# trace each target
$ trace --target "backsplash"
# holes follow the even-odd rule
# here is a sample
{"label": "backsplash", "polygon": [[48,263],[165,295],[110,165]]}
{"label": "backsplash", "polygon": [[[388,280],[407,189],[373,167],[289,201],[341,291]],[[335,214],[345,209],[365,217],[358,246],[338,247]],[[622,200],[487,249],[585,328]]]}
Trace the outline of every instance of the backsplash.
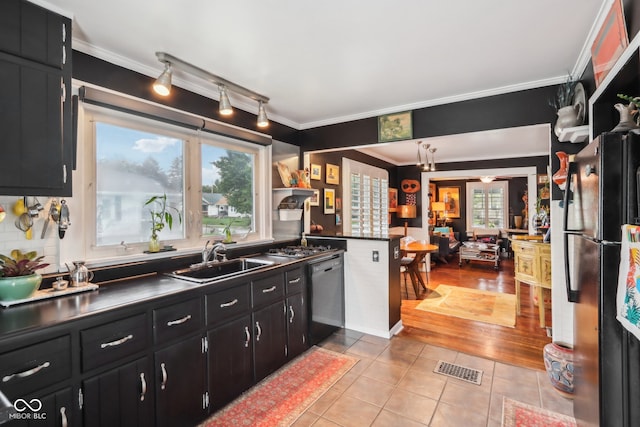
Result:
{"label": "backsplash", "polygon": [[[37,218],[34,218],[34,222],[31,241],[26,238],[26,233],[18,229],[15,224],[17,217],[13,211],[13,205],[22,197],[12,196],[0,196],[0,204],[6,212],[6,216],[0,224],[0,253],[4,255],[10,256],[10,252],[14,249],[19,249],[24,252],[27,251],[37,251],[38,255],[45,255],[44,261],[52,265],[40,271],[44,273],[56,272],[58,270],[60,247],[60,242],[57,225],[52,221],[50,222],[44,239],[41,237],[43,226],[49,211],[51,199],[47,197],[38,197],[38,199],[44,207]],[[29,196],[29,201],[34,200]]]}

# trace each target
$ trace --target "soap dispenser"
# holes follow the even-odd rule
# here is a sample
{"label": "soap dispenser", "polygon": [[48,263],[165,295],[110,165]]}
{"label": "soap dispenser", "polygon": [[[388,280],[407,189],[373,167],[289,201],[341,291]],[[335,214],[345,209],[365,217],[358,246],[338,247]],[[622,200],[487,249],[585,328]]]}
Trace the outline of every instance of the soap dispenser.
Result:
{"label": "soap dispenser", "polygon": [[301,246],[306,247],[307,245],[307,240],[305,234],[306,233],[302,233],[301,244]]}

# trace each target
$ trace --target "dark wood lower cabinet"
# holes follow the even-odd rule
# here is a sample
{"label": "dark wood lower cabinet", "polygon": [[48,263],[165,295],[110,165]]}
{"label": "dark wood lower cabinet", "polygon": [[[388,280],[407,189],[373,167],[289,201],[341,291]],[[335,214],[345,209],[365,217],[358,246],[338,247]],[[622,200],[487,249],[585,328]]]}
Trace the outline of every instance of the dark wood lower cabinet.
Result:
{"label": "dark wood lower cabinet", "polygon": [[[80,418],[74,410],[74,403],[73,394],[71,388],[65,388],[65,389],[55,392],[43,397],[38,395],[34,395],[26,396],[22,399],[30,405],[30,408],[21,402],[17,403],[18,412],[12,415],[12,420],[6,424],[7,426],[49,427],[57,427],[61,426],[72,427],[82,425]],[[96,424],[84,424],[87,425],[98,425]]]}
{"label": "dark wood lower cabinet", "polygon": [[115,426],[154,426],[153,404],[154,396],[153,389],[154,383],[148,358],[144,358],[83,381],[83,420],[85,426],[102,426],[106,427]]}
{"label": "dark wood lower cabinet", "polygon": [[156,352],[155,357],[156,425],[160,427],[169,426],[175,426],[180,427],[198,424],[208,413],[206,390],[206,370],[203,337],[195,336]]}
{"label": "dark wood lower cabinet", "polygon": [[307,307],[306,309],[304,294],[301,293],[289,296],[286,300],[287,308],[286,319],[287,317],[287,346],[289,359],[293,358],[302,353],[308,349],[307,332]]}
{"label": "dark wood lower cabinet", "polygon": [[285,320],[285,304],[282,300],[272,304],[253,313],[254,345],[254,360],[255,380],[259,381],[280,367],[286,362],[287,358],[286,350],[287,340]]}
{"label": "dark wood lower cabinet", "polygon": [[209,353],[208,357],[210,406],[213,412],[232,400],[253,384],[252,358],[253,350],[251,317],[248,315],[214,329],[208,332]]}

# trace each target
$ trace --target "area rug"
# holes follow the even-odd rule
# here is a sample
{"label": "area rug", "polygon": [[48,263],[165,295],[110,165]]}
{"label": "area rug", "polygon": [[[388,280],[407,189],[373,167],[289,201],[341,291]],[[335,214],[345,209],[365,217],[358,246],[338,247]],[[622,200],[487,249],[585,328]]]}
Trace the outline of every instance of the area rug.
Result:
{"label": "area rug", "polygon": [[314,347],[266,378],[201,424],[200,427],[226,426],[257,426],[262,427],[289,426],[313,403],[351,368],[359,359],[318,347]]}
{"label": "area rug", "polygon": [[529,405],[504,397],[503,402],[503,406],[502,427],[576,427],[576,422],[574,418],[561,414],[540,408]]}
{"label": "area rug", "polygon": [[415,309],[471,320],[515,328],[516,320],[516,295],[508,294],[451,286],[440,284],[437,288],[429,293],[424,300],[417,305]]}

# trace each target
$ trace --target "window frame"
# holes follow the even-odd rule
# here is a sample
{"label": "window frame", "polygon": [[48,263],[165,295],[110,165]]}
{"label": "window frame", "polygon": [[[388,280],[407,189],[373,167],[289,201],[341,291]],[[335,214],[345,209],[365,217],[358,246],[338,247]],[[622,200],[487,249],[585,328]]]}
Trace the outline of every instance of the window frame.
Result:
{"label": "window frame", "polygon": [[82,201],[82,220],[80,225],[84,235],[82,253],[75,249],[73,256],[91,260],[107,260],[113,257],[138,256],[148,247],[148,242],[100,246],[96,246],[96,134],[95,121],[168,136],[183,140],[183,196],[184,210],[183,215],[184,239],[163,240],[179,250],[200,250],[212,236],[202,236],[202,214],[201,209],[202,193],[201,148],[203,144],[214,145],[222,148],[254,154],[253,187],[254,204],[253,221],[254,230],[245,236],[238,244],[253,243],[271,239],[271,212],[267,205],[270,199],[264,195],[270,194],[271,180],[259,179],[267,174],[271,160],[271,145],[261,145],[196,129],[170,124],[163,121],[92,104],[81,103],[79,118],[81,140],[78,145],[78,157],[84,160],[77,168],[83,175],[79,182],[74,182],[74,194],[79,194]]}
{"label": "window frame", "polygon": [[[466,201],[467,211],[466,215],[467,219],[466,224],[467,230],[496,228],[500,229],[508,228],[509,210],[509,188],[508,181],[504,180],[487,183],[477,182],[466,182]],[[488,201],[488,190],[493,188],[499,188],[503,190],[502,219],[503,227],[489,227],[487,223],[489,206]],[[485,222],[484,226],[474,226],[473,221],[473,192],[478,189],[482,189],[486,203],[485,204]]]}

